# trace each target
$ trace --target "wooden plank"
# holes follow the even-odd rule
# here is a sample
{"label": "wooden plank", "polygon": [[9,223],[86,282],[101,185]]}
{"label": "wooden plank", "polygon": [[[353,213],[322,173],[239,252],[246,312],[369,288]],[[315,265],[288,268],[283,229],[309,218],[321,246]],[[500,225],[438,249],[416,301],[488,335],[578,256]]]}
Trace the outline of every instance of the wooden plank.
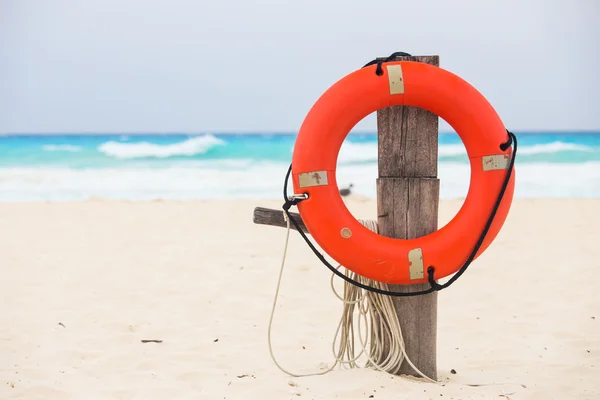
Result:
{"label": "wooden plank", "polygon": [[[437,174],[438,116],[427,111],[411,107],[395,106],[377,111],[379,162],[377,185],[377,202],[379,233],[386,236],[397,238],[415,238],[437,230],[439,191],[439,180]],[[410,297],[394,297],[394,304],[403,333],[407,355],[416,367],[427,376],[437,380],[436,350],[437,336],[437,292],[426,295]],[[389,285],[390,290],[403,292],[423,290],[430,287],[427,283],[418,285]],[[424,62],[439,66],[439,56],[416,57],[402,57],[397,59]],[[397,373],[418,376],[411,366],[405,361]],[[390,352],[385,348],[381,355],[381,360],[386,359]]]}
{"label": "wooden plank", "polygon": [[[283,210],[276,210],[267,208],[259,207],[255,207],[253,215],[253,222],[257,224],[268,225],[280,227],[287,227],[287,223],[284,218],[284,214]],[[290,211],[290,214],[298,224],[304,233],[309,233],[299,213],[295,213]],[[296,230],[295,226],[290,222],[291,229]]]}

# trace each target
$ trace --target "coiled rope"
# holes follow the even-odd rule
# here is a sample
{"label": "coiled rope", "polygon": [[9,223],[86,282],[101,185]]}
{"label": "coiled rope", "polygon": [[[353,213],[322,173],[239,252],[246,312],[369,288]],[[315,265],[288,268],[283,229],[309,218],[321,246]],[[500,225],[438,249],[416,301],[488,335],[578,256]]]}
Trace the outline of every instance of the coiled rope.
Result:
{"label": "coiled rope", "polygon": [[[378,370],[395,374],[399,371],[401,365],[405,361],[424,379],[433,383],[440,383],[423,374],[411,361],[406,353],[401,327],[391,297],[371,291],[364,290],[344,280],[344,292],[341,296],[335,289],[333,284],[335,273],[331,278],[331,288],[335,296],[343,302],[343,311],[334,336],[332,347],[334,362],[331,366],[322,371],[305,374],[291,372],[280,365],[273,352],[271,337],[271,330],[287,253],[291,228],[289,219],[284,211],[284,215],[287,225],[284,249],[268,328],[268,342],[270,354],[273,361],[282,372],[295,377],[301,377],[323,375],[331,371],[338,365],[345,365],[351,368],[360,368],[358,361],[363,355],[368,359],[363,367],[372,367]],[[382,289],[388,290],[387,284],[370,280],[346,269],[345,275],[361,283]],[[376,221],[358,219],[360,223],[372,231],[378,233]],[[354,321],[360,344],[360,351],[356,355]],[[385,348],[388,354],[385,359],[378,362],[382,356]],[[362,335],[361,324],[366,331],[366,335]],[[339,337],[339,347],[335,347]],[[357,312],[359,317],[354,319]],[[342,268],[339,264],[337,269]]]}

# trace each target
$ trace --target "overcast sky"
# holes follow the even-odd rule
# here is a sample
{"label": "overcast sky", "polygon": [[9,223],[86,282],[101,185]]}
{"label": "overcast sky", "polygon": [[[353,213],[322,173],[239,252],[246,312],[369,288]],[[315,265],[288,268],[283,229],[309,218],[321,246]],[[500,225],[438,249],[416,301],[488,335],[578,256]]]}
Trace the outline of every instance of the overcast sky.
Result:
{"label": "overcast sky", "polygon": [[[441,55],[441,66],[465,78],[488,98],[510,130],[557,130],[600,129],[600,0],[214,0],[45,0],[0,0],[0,132],[138,132],[297,131],[312,104],[334,82],[378,56],[386,56],[395,51]],[[355,128],[375,131],[373,114]]]}

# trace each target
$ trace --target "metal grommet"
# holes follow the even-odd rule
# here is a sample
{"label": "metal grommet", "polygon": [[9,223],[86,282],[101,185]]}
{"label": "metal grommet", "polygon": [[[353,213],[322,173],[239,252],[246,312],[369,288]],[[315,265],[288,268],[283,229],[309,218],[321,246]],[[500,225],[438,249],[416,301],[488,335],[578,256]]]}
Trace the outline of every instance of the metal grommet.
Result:
{"label": "metal grommet", "polygon": [[347,239],[351,237],[352,236],[352,232],[349,228],[345,227],[341,229],[340,233],[343,238]]}

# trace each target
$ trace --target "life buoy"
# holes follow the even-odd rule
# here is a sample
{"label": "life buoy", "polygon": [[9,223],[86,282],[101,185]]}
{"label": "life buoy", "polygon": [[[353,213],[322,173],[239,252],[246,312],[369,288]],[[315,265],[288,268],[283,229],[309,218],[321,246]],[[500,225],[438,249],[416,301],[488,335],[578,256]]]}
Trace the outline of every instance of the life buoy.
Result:
{"label": "life buoy", "polygon": [[[344,77],[327,90],[311,108],[301,126],[294,146],[291,166],[294,193],[304,193],[309,197],[297,205],[304,224],[319,246],[338,263],[355,273],[376,281],[393,284],[414,284],[427,282],[427,266],[435,266],[434,279],[439,279],[457,272],[474,249],[495,205],[505,180],[512,153],[510,147],[503,150],[500,145],[507,141],[507,130],[494,109],[481,93],[460,77],[442,68],[414,61],[397,61],[384,64],[380,75],[376,73],[375,65],[362,68]],[[457,132],[464,144],[470,161],[470,184],[464,204],[452,220],[436,232],[410,240],[389,238],[373,232],[358,222],[346,207],[339,193],[336,178],[336,163],[342,143],[352,128],[366,116],[380,109],[394,105],[420,107],[440,116]],[[508,214],[513,197],[515,176],[514,168],[495,216],[474,258],[482,254],[496,237]]]}

